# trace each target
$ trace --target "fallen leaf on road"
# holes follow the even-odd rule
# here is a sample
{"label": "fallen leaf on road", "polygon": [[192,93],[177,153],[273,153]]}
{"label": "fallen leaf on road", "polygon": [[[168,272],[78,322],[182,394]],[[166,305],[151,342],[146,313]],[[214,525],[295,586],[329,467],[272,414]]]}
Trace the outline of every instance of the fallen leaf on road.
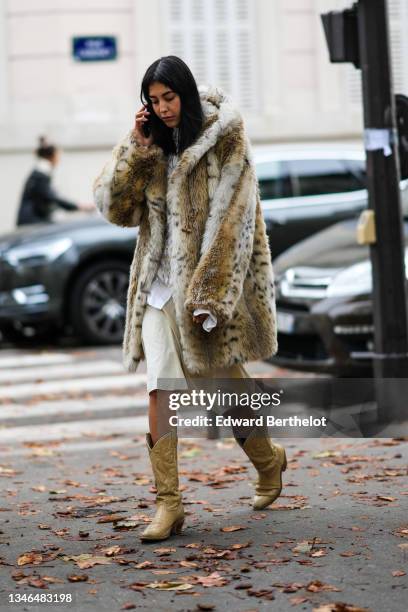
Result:
{"label": "fallen leaf on road", "polygon": [[154,554],[155,553],[159,556],[165,556],[169,555],[174,552],[176,552],[176,548],[175,548],[161,547],[163,548],[158,548],[154,550]]}
{"label": "fallen leaf on road", "polygon": [[223,577],[217,572],[214,572],[208,576],[200,576],[196,578],[197,582],[201,584],[205,587],[218,587],[223,586],[228,583],[228,580]]}
{"label": "fallen leaf on road", "polygon": [[309,601],[309,598],[300,596],[295,596],[297,597],[293,597],[289,598],[290,603],[291,601],[292,606],[299,605],[303,603],[305,603]]}
{"label": "fallen leaf on road", "polygon": [[119,545],[115,545],[110,547],[102,549],[101,552],[103,552],[105,555],[106,556],[110,557],[115,555],[121,552],[121,548]]}
{"label": "fallen leaf on road", "polygon": [[321,451],[313,454],[312,457],[313,458],[322,458],[335,457],[340,456],[340,452],[336,451],[333,451],[327,450],[325,451]]}
{"label": "fallen leaf on road", "polygon": [[111,564],[112,562],[111,560],[105,557],[99,556],[94,556],[90,554],[84,553],[84,554],[73,556],[65,556],[67,555],[62,556],[63,561],[68,561],[72,560],[82,569],[87,569],[92,567],[97,564]]}
{"label": "fallen leaf on road", "polygon": [[97,523],[105,523],[119,521],[123,518],[120,514],[112,514],[110,515],[105,515],[100,517],[97,521]]}
{"label": "fallen leaf on road", "polygon": [[116,530],[134,529],[134,528],[138,527],[140,523],[135,521],[129,520],[120,520],[113,525],[113,529]]}
{"label": "fallen leaf on road", "polygon": [[174,590],[178,591],[183,590],[187,590],[193,588],[193,585],[188,583],[176,582],[156,582],[145,585],[147,589],[148,588],[164,590]]}
{"label": "fallen leaf on road", "polygon": [[39,564],[43,562],[43,555],[39,553],[32,552],[28,552],[18,557],[17,561],[17,565],[20,566],[33,563],[34,564]]}
{"label": "fallen leaf on road", "polygon": [[319,549],[318,551],[312,552],[310,556],[316,558],[321,557],[327,555],[327,551],[323,549]]}
{"label": "fallen leaf on road", "polygon": [[247,595],[268,600],[274,600],[275,598],[272,590],[268,590],[266,589],[255,591],[257,590],[252,589],[248,589],[247,591]]}
{"label": "fallen leaf on road", "polygon": [[252,543],[253,542],[248,542],[239,544],[241,543],[234,544],[230,546],[230,549],[235,550],[236,550],[249,547]]}
{"label": "fallen leaf on road", "polygon": [[83,582],[88,581],[88,575],[84,574],[80,574],[82,575],[70,575],[66,578],[71,582]]}
{"label": "fallen leaf on road", "polygon": [[402,570],[394,570],[396,571],[392,571],[392,576],[395,577],[400,577],[406,575],[406,572]]}
{"label": "fallen leaf on road", "polygon": [[332,591],[338,592],[342,590],[332,585],[322,583],[320,580],[316,580],[311,582],[304,588],[310,592]]}
{"label": "fallen leaf on road", "polygon": [[334,602],[327,604],[323,604],[315,608],[313,608],[312,612],[371,612],[370,609],[351,605],[341,602]]}
{"label": "fallen leaf on road", "polygon": [[235,531],[247,529],[246,527],[238,525],[234,525],[232,526],[220,528],[221,531],[224,532],[233,532]]}
{"label": "fallen leaf on road", "polygon": [[302,541],[297,544],[293,549],[292,547],[292,552],[297,553],[307,553],[311,551],[313,547],[313,543],[309,543],[308,541]]}

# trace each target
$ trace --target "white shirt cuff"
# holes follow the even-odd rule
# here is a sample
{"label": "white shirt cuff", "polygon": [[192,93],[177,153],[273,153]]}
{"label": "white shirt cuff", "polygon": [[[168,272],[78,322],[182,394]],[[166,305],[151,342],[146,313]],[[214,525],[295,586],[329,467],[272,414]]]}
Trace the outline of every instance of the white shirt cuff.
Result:
{"label": "white shirt cuff", "polygon": [[217,324],[217,320],[216,316],[212,314],[209,310],[203,309],[195,309],[193,315],[196,316],[200,314],[208,314],[207,318],[203,321],[202,326],[205,331],[210,332]]}

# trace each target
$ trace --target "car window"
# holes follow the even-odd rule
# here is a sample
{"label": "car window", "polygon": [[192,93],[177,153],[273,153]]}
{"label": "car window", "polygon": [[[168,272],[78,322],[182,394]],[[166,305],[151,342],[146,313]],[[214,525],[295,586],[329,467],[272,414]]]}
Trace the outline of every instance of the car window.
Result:
{"label": "car window", "polygon": [[261,200],[266,200],[290,197],[292,196],[291,182],[286,162],[276,161],[256,163],[256,171],[259,184]]}
{"label": "car window", "polygon": [[309,196],[348,192],[365,188],[365,166],[364,161],[352,160],[340,160],[314,159],[312,160],[291,160],[288,163],[292,184],[293,195],[298,196]]}

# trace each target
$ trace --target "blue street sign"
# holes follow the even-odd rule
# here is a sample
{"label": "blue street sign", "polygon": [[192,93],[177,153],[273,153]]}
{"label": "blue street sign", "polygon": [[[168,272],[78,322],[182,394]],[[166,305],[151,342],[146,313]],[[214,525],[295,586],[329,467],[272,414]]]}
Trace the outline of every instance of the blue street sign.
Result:
{"label": "blue street sign", "polygon": [[87,36],[85,37],[74,37],[72,40],[72,50],[73,56],[76,61],[86,62],[97,61],[107,61],[117,59],[117,42],[116,37],[110,36]]}

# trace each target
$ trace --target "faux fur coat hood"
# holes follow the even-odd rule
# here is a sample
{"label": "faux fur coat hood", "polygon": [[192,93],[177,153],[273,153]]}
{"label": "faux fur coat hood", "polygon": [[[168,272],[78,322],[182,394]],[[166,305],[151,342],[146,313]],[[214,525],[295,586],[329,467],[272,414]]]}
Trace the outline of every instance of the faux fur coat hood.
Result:
{"label": "faux fur coat hood", "polygon": [[[139,233],[130,270],[125,329],[123,341],[123,361],[127,371],[134,372],[140,361],[145,358],[141,338],[142,323],[148,294],[158,268],[164,245],[167,206],[169,210],[172,236],[171,283],[184,360],[190,372],[201,376],[208,368],[229,366],[235,363],[269,357],[277,351],[276,318],[273,269],[250,147],[241,116],[224,93],[217,88],[199,88],[205,119],[203,129],[195,142],[182,153],[169,181],[167,177],[168,158],[157,144],[146,148],[135,143],[131,133],[115,147],[111,157],[94,184],[95,202],[100,213],[111,223],[125,227],[139,226]],[[217,326],[209,332],[193,321],[193,310],[198,307],[209,309],[217,316]]]}

